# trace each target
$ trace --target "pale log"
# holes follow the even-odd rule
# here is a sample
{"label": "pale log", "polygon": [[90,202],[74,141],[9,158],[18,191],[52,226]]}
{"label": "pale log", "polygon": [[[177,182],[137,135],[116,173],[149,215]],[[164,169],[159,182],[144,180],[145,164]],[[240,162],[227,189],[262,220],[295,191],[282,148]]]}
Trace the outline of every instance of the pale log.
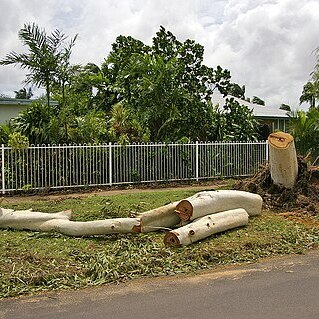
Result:
{"label": "pale log", "polygon": [[293,188],[296,182],[298,174],[298,165],[294,139],[290,134],[282,132],[276,132],[269,135],[268,139],[269,147],[269,157],[270,171],[272,180],[275,185],[287,188]]}
{"label": "pale log", "polygon": [[15,211],[11,209],[0,208],[0,228],[9,228],[21,230],[21,229],[38,231],[41,224],[49,220],[69,220],[71,217],[71,210],[54,213],[48,213],[38,212],[30,210],[19,210]]}
{"label": "pale log", "polygon": [[206,215],[232,209],[241,208],[245,209],[250,216],[260,215],[263,201],[260,195],[242,191],[232,190],[219,190],[217,191],[208,191],[197,193],[196,195],[181,201],[177,204],[175,212],[180,216],[180,219],[184,221],[193,220]]}
{"label": "pale log", "polygon": [[40,226],[40,231],[47,232],[55,231],[69,236],[83,236],[102,235],[109,234],[126,233],[130,233],[135,232],[134,228],[140,225],[140,220],[137,218],[113,218],[115,219],[110,219],[90,221],[82,222],[78,221],[58,220],[51,220],[44,223]]}
{"label": "pale log", "polygon": [[175,202],[159,207],[140,214],[137,216],[141,221],[140,226],[136,230],[144,233],[147,232],[156,231],[160,229],[171,228],[171,227],[180,223],[180,218],[175,212],[176,206],[179,202]]}
{"label": "pale log", "polygon": [[167,246],[171,246],[176,247],[189,245],[195,242],[210,236],[214,234],[238,227],[247,225],[249,216],[247,212],[244,209],[240,208],[238,209],[230,210],[218,213],[211,214],[201,218],[187,225],[167,233],[164,238],[164,244]]}

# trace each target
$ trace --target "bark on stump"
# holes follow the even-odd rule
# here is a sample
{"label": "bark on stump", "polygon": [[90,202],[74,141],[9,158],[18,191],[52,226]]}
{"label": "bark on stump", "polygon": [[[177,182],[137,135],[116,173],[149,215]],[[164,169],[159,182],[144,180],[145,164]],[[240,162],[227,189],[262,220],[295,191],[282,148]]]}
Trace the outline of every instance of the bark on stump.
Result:
{"label": "bark on stump", "polygon": [[275,185],[287,188],[293,188],[296,182],[298,174],[298,165],[294,139],[290,134],[282,132],[276,132],[269,135],[268,139],[269,145],[269,155],[270,171],[272,180]]}
{"label": "bark on stump", "polygon": [[254,194],[248,192],[233,190],[220,190],[218,191],[209,191],[197,193],[196,196],[191,197],[181,201],[178,204],[175,211],[183,221],[193,220],[206,215],[233,209],[241,208],[245,209],[250,216],[258,215],[261,214],[262,203],[262,199],[260,195]]}
{"label": "bark on stump", "polygon": [[244,226],[248,224],[249,215],[243,208],[238,209],[230,210],[205,216],[187,225],[167,233],[164,238],[164,244],[167,246],[171,246],[176,247],[188,245],[217,233],[242,226]]}

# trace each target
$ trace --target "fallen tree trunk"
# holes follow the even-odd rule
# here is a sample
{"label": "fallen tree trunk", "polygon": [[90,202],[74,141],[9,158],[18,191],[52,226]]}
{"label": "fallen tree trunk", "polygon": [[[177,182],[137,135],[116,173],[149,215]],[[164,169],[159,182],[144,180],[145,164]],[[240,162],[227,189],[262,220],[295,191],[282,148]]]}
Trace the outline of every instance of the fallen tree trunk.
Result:
{"label": "fallen tree trunk", "polygon": [[69,210],[56,213],[49,213],[37,212],[30,210],[20,210],[16,211],[9,209],[0,208],[0,228],[9,228],[21,230],[23,229],[28,230],[38,231],[41,224],[47,221],[52,220],[70,220],[72,212]]}
{"label": "fallen tree trunk", "polygon": [[248,224],[248,219],[249,215],[243,208],[238,209],[230,210],[205,216],[185,226],[169,232],[165,235],[164,240],[164,244],[167,246],[171,246],[176,247],[188,245],[217,233],[238,227],[243,226]]}
{"label": "fallen tree trunk", "polygon": [[174,202],[164,206],[156,208],[140,214],[137,216],[140,220],[140,225],[136,229],[137,232],[141,232],[143,233],[147,232],[156,231],[160,229],[171,228],[171,227],[180,223],[180,218],[175,212],[176,206],[179,202]]}
{"label": "fallen tree trunk", "polygon": [[252,216],[261,214],[262,203],[262,199],[260,195],[242,191],[232,190],[220,190],[218,191],[207,191],[198,193],[194,196],[181,201],[177,204],[175,212],[178,214],[181,220],[186,221],[193,220],[206,215],[210,214],[238,208],[244,208],[250,216]]}
{"label": "fallen tree trunk", "polygon": [[282,186],[288,188],[293,188],[296,182],[298,174],[298,165],[294,139],[290,134],[282,132],[276,132],[269,135],[268,139],[269,145],[269,155],[270,171],[272,180],[274,184],[278,186]]}
{"label": "fallen tree trunk", "polygon": [[124,233],[128,233],[137,232],[133,229],[141,224],[139,218],[113,218],[115,219],[110,219],[90,221],[84,222],[64,220],[59,219],[53,220],[48,221],[40,225],[40,231],[47,232],[55,231],[66,235],[73,236],[85,236],[100,235],[109,234]]}

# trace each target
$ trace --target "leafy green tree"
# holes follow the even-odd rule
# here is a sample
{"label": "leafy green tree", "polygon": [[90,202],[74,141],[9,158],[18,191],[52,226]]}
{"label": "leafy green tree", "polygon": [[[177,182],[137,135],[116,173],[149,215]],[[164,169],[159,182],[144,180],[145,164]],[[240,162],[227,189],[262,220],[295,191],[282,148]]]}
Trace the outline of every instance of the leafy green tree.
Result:
{"label": "leafy green tree", "polygon": [[18,99],[30,99],[33,95],[31,87],[30,86],[27,90],[25,87],[23,88],[18,91],[14,91],[15,95],[15,98]]}
{"label": "leafy green tree", "polygon": [[53,97],[60,102],[58,106],[53,104],[47,105],[40,101],[34,102],[13,121],[14,129],[27,136],[32,144],[84,143],[102,143],[110,140],[108,129],[108,118],[105,112],[97,108],[94,101],[95,96],[93,92],[94,88],[99,82],[96,78],[97,73],[93,64],[85,67],[79,66],[72,66],[73,69],[65,89],[63,98],[62,91],[55,87]]}
{"label": "leafy green tree", "polygon": [[27,45],[29,52],[27,53],[18,53],[13,51],[8,54],[0,61],[0,65],[18,65],[29,72],[26,76],[25,83],[30,84],[34,84],[39,87],[44,87],[46,91],[47,104],[50,105],[50,97],[54,83],[58,81],[62,82],[62,87],[65,80],[66,67],[68,68],[71,49],[75,42],[76,36],[67,44],[64,43],[67,38],[64,33],[57,29],[49,35],[35,23],[30,24],[25,24],[23,28],[19,31],[19,38],[26,47]]}
{"label": "leafy green tree", "polygon": [[[167,62],[160,56],[153,57],[149,55],[134,55],[131,59],[131,64],[122,70],[118,76],[117,83],[120,87],[127,87],[122,93],[124,98],[123,102],[127,108],[131,109],[131,113],[135,112],[139,119],[142,125],[149,128],[152,134],[151,138],[153,141],[158,140],[163,140],[167,138],[167,131],[170,136],[174,136],[173,126],[180,117],[180,113],[177,106],[184,102],[182,101],[185,98],[184,89],[177,85],[175,80],[178,72],[176,68],[175,60],[171,60]],[[128,78],[130,84],[130,88],[126,86]]]}
{"label": "leafy green tree", "polygon": [[263,106],[265,105],[265,101],[256,96],[253,96],[252,101],[252,103],[260,105],[264,105]]}
{"label": "leafy green tree", "polygon": [[101,67],[101,72],[96,80],[99,82],[98,90],[96,98],[98,104],[106,111],[110,111],[113,105],[125,99],[130,100],[130,95],[132,83],[131,84],[132,77],[124,78],[122,74],[127,73],[127,69],[133,64],[131,60],[135,55],[143,56],[149,53],[150,48],[140,41],[130,36],[124,36],[120,35],[112,45],[112,49],[107,58]]}
{"label": "leafy green tree", "polygon": [[1,124],[0,127],[0,144],[4,144],[7,145],[8,143],[9,137],[12,132],[13,134],[13,130],[11,126],[7,124]]}
{"label": "leafy green tree", "polygon": [[318,147],[319,143],[319,109],[315,108],[311,108],[307,112],[299,110],[290,114],[289,129],[290,133],[294,136],[297,150],[301,155],[306,156],[310,152],[314,155],[319,155],[319,151]]}
{"label": "leafy green tree", "polygon": [[68,108],[70,112],[73,112],[76,116],[84,114],[93,108],[94,108],[94,89],[96,85],[97,79],[99,75],[99,67],[94,64],[89,64],[84,66],[78,65],[72,66],[69,75],[70,77],[68,83],[64,89],[64,98],[62,92],[59,88],[55,89],[53,97],[56,101],[58,101],[62,108]]}
{"label": "leafy green tree", "polygon": [[129,108],[125,108],[122,102],[119,102],[112,107],[111,113],[111,117],[109,121],[109,132],[111,140],[115,142],[120,142],[121,144],[125,144],[129,142],[145,142],[149,141],[149,132],[147,128],[143,128],[140,124],[136,117],[136,115],[131,113]]}
{"label": "leafy green tree", "polygon": [[68,139],[71,143],[104,143],[110,139],[108,129],[108,124],[106,120],[106,116],[105,112],[96,110],[92,110],[84,115],[75,117],[73,124],[68,130],[69,134]]}
{"label": "leafy green tree", "polygon": [[[152,49],[153,53],[154,53],[163,57],[167,61],[168,61],[172,58],[176,57],[176,52],[179,52],[183,44],[179,41],[177,39],[170,31],[166,31],[164,27],[160,25],[160,30],[156,33],[156,37],[153,38],[153,44]],[[190,43],[194,43],[193,41],[187,40]],[[186,52],[184,49],[184,53]]]}
{"label": "leafy green tree", "polygon": [[310,76],[310,80],[303,86],[303,90],[301,95],[300,98],[300,104],[305,103],[303,102],[309,103],[311,109],[312,108],[317,107],[317,103],[319,100],[319,46],[314,52],[317,61],[313,71],[311,72]]}
{"label": "leafy green tree", "polygon": [[238,141],[242,141],[257,140],[258,134],[258,123],[255,119],[252,111],[248,109],[248,107],[240,104],[232,98],[226,99],[226,101],[223,114],[224,114],[225,122],[223,136],[223,140]]}
{"label": "leafy green tree", "polygon": [[236,97],[241,99],[245,99],[245,86],[243,85],[242,87],[236,83],[231,83],[229,87],[229,92],[228,94],[234,97]]}
{"label": "leafy green tree", "polygon": [[27,137],[23,135],[19,132],[14,132],[9,135],[8,144],[10,146],[14,149],[24,149],[28,148],[29,144],[29,141]]}
{"label": "leafy green tree", "polygon": [[[210,68],[203,64],[204,47],[192,40],[181,42],[170,32],[161,27],[154,38],[151,47],[131,37],[119,36],[112,46],[112,50],[101,67],[91,63],[84,66],[70,64],[69,60],[76,37],[66,44],[67,37],[58,29],[49,36],[34,23],[20,30],[20,38],[29,48],[29,54],[18,54],[13,52],[0,62],[4,64],[17,64],[29,70],[27,81],[46,88],[48,105],[44,105],[41,101],[34,103],[13,122],[15,130],[28,138],[32,144],[53,143],[97,143],[109,140],[121,142],[199,140],[246,140],[255,136],[251,128],[255,125],[248,111],[233,101],[228,101],[223,110],[212,104],[212,95],[217,90],[225,96],[232,92],[239,97],[244,97],[245,88],[230,82],[230,72],[220,67]],[[59,107],[49,104],[51,96],[59,102]],[[240,124],[246,126],[242,130]]]}
{"label": "leafy green tree", "polygon": [[[89,108],[95,108],[100,109],[107,112],[110,112],[112,106],[117,103],[119,99],[117,95],[117,90],[114,90],[113,86],[114,82],[114,74],[105,68],[104,67],[104,71],[95,64],[90,63],[83,67],[83,71],[79,75],[77,78],[78,80],[77,85],[79,85],[77,89],[82,91],[83,87],[87,89],[89,93]],[[76,85],[73,85],[73,88],[76,88]]]}
{"label": "leafy green tree", "polygon": [[316,107],[316,101],[319,97],[319,86],[314,82],[309,81],[309,82],[306,83],[303,88],[302,94],[300,97],[300,104],[305,103],[303,102],[309,103],[311,109],[312,108]]}
{"label": "leafy green tree", "polygon": [[75,65],[71,66],[69,61],[71,53],[71,49],[74,44],[75,37],[70,44],[66,47],[64,52],[60,55],[60,60],[56,70],[56,74],[54,78],[53,87],[52,85],[52,90],[56,97],[58,94],[61,106],[62,107],[66,106],[68,102],[67,99],[67,88],[71,83],[72,80],[77,73],[80,67],[79,65]]}
{"label": "leafy green tree", "polygon": [[280,109],[287,111],[287,112],[291,112],[291,107],[289,105],[285,104],[281,104]]}
{"label": "leafy green tree", "polygon": [[12,125],[14,130],[29,138],[30,144],[51,144],[74,143],[104,143],[110,139],[109,128],[105,112],[94,109],[81,114],[77,114],[67,107],[63,108],[55,108],[48,106],[42,101],[34,101],[29,107],[13,120]]}
{"label": "leafy green tree", "polygon": [[41,144],[50,143],[50,118],[54,117],[54,113],[52,109],[42,101],[38,100],[31,103],[31,105],[27,107],[27,109],[21,112],[17,117],[12,120],[12,126],[15,131],[19,132],[24,136],[28,137],[30,144]]}
{"label": "leafy green tree", "polygon": [[203,64],[203,58],[204,48],[200,45],[191,40],[181,42],[170,32],[161,27],[154,38],[152,46],[146,46],[142,42],[131,37],[118,37],[112,51],[102,67],[102,72],[107,78],[111,79],[109,87],[114,91],[118,100],[124,103],[126,109],[130,109],[130,112],[136,114],[142,126],[149,128],[151,141],[178,140],[184,137],[192,139],[206,139],[213,127],[207,128],[207,114],[212,112],[211,101],[214,90],[218,89],[223,95],[227,95],[230,78],[230,71],[222,69],[219,65],[216,69],[209,68]]}

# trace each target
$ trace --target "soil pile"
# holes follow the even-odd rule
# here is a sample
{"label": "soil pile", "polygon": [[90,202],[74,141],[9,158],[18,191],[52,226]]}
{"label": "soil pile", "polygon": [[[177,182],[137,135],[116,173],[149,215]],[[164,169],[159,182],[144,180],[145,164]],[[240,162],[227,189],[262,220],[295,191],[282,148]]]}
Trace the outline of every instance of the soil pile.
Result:
{"label": "soil pile", "polygon": [[262,166],[258,173],[250,179],[238,182],[235,188],[259,194],[263,197],[265,208],[281,209],[315,213],[319,214],[319,171],[318,167],[309,167],[306,162],[302,157],[298,157],[298,178],[295,187],[291,189],[284,188],[273,184],[270,173],[269,165]]}

